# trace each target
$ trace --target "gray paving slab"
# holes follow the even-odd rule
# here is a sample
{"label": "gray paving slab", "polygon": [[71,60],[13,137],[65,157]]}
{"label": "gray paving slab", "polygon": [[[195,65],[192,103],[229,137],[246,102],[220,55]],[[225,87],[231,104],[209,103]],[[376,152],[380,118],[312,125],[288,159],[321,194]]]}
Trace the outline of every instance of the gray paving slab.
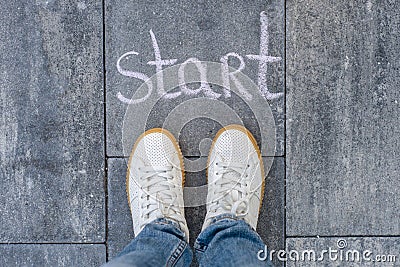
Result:
{"label": "gray paving slab", "polygon": [[51,267],[62,266],[70,267],[77,266],[96,266],[98,267],[106,261],[106,252],[105,245],[101,244],[92,245],[88,244],[85,245],[81,244],[13,244],[11,245],[0,245],[0,266],[15,267],[41,266],[45,267],[47,266]]}
{"label": "gray paving slab", "polygon": [[346,267],[377,266],[399,266],[400,257],[400,237],[361,237],[359,238],[288,238],[287,241],[286,255],[282,254],[281,258],[287,258],[287,266],[302,266],[306,267],[310,266],[322,266],[331,267],[335,266]]}
{"label": "gray paving slab", "polygon": [[[246,55],[269,55],[282,58],[284,54],[284,0],[262,1],[253,1],[251,5],[242,1],[202,1],[198,2],[164,1],[120,1],[108,0],[106,4],[106,48],[107,88],[107,156],[127,156],[122,147],[122,127],[127,104],[144,80],[136,77],[150,77],[156,73],[156,66],[150,61],[155,61],[155,51],[154,44],[156,40],[162,60],[173,60],[163,67],[179,64],[194,56],[200,60],[218,62],[229,53],[235,53],[243,59],[244,69],[241,71],[258,84],[258,76],[262,77],[260,81],[266,81],[270,93],[284,93],[284,78],[283,61],[263,64],[267,69],[266,75],[259,72],[259,61]],[[198,118],[181,130],[181,142],[184,156],[200,156],[199,142],[212,136],[218,124],[202,118]],[[138,113],[138,116],[149,116],[147,127],[162,126],[171,110],[186,100],[204,96],[203,92],[195,95],[189,96],[182,94],[176,98],[161,101],[157,104],[153,115]],[[251,109],[259,109],[263,107],[247,107],[233,97],[222,97],[217,100],[230,105],[243,120],[245,125],[251,129],[259,140],[260,134]],[[276,155],[284,155],[284,125],[283,96],[269,101],[277,126],[277,140]],[[261,12],[265,12],[262,21],[268,20],[268,29],[261,35]],[[233,56],[228,61],[229,65],[235,68],[239,67],[240,60]],[[157,95],[158,87],[154,83],[151,98]],[[139,54],[122,57],[125,53],[133,51]],[[222,92],[219,86],[213,86],[211,90]],[[121,70],[118,70],[117,65],[119,58]],[[193,90],[199,85],[192,85]],[[145,102],[130,105],[141,105]],[[263,48],[260,53],[260,44]]]}
{"label": "gray paving slab", "polygon": [[383,2],[379,1],[306,1],[289,1],[287,5],[287,230],[288,236],[317,235],[400,235],[400,219],[398,209],[400,202],[400,189],[399,185],[400,171],[400,99],[400,77],[398,71],[400,67],[400,18],[397,11],[400,7],[400,1]]}
{"label": "gray paving slab", "polygon": [[109,259],[117,255],[134,237],[132,221],[127,199],[126,190],[126,181],[127,159],[119,158],[108,159],[108,235],[107,239]]}
{"label": "gray paving slab", "polygon": [[[126,165],[126,159],[116,158],[108,160],[108,220],[108,251],[111,258],[115,256],[121,249],[131,241],[133,237],[132,223],[126,195],[125,185]],[[284,165],[283,158],[275,158],[274,162],[266,180],[266,187],[263,205],[261,211],[258,226],[258,232],[270,248],[279,249],[284,248],[284,233],[283,229],[284,219]],[[205,205],[197,207],[190,207],[185,209],[185,214],[190,232],[190,243],[193,244],[201,229],[206,212]],[[186,174],[186,186],[191,187],[200,186],[206,184],[205,170],[197,172],[191,172]],[[264,158],[265,164],[271,159]]]}
{"label": "gray paving slab", "polygon": [[0,242],[26,243],[39,242],[100,242],[105,240],[104,196],[103,179],[104,174],[103,107],[101,3],[94,1],[77,2],[76,1],[2,1],[0,32],[0,102],[0,189],[2,193],[0,199]]}
{"label": "gray paving slab", "polygon": [[[285,166],[283,158],[276,158],[266,179],[263,205],[260,213],[257,227],[257,231],[260,235],[269,249],[273,249],[278,250],[284,247],[284,222],[285,218],[284,211],[285,207],[284,198],[285,192],[284,192]],[[284,266],[281,262],[274,260],[275,266]],[[264,157],[264,165],[266,165],[265,159]]]}

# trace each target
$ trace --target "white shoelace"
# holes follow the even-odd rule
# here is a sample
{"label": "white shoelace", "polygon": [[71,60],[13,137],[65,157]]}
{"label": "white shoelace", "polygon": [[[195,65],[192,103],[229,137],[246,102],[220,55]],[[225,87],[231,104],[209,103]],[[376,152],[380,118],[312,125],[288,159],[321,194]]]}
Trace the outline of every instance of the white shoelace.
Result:
{"label": "white shoelace", "polygon": [[154,220],[154,218],[161,218],[165,217],[174,220],[179,223],[184,223],[182,220],[182,215],[179,206],[176,202],[178,196],[173,189],[177,186],[171,181],[173,178],[173,172],[172,174],[173,167],[156,167],[150,166],[148,167],[142,167],[139,169],[142,188],[144,191],[141,195],[141,211],[142,209],[141,217],[144,218],[140,228]]}
{"label": "white shoelace", "polygon": [[[261,184],[250,191],[250,186],[254,178],[254,174],[249,174],[248,172],[252,167],[251,163],[248,164],[238,163],[217,162],[218,169],[217,174],[222,175],[215,181],[214,200],[210,205],[210,212],[217,213],[224,212],[233,214],[238,217],[241,218],[247,215],[249,211],[249,202],[251,197],[255,195],[261,185]],[[250,180],[249,175],[253,175]]]}

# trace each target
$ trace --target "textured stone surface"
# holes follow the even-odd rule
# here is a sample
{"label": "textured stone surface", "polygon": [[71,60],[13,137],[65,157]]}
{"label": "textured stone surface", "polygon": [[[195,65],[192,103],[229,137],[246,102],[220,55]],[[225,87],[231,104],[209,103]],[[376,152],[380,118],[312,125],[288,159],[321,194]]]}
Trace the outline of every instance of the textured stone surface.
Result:
{"label": "textured stone surface", "polygon": [[101,3],[94,1],[87,1],[79,4],[74,1],[1,1],[0,48],[0,115],[0,210],[0,242],[95,242],[104,241],[104,213],[103,164],[104,160],[103,115],[102,48]]}
{"label": "textured stone surface", "polygon": [[[299,261],[291,260],[287,254],[288,259],[287,266],[310,266],[314,267],[325,266],[329,267],[333,266],[348,267],[375,266],[398,266],[399,259],[400,243],[400,238],[396,237],[389,237],[385,238],[379,237],[365,237],[361,238],[291,238],[287,239],[287,247],[286,251],[289,253],[293,250],[299,251]],[[313,254],[303,253],[306,250],[315,252],[315,261],[309,261],[309,254],[313,260]],[[329,249],[331,249],[331,257],[329,253]],[[295,252],[292,256],[295,260]],[[323,250],[327,250],[328,252],[323,253]]]}
{"label": "textured stone surface", "polygon": [[[133,51],[140,53],[121,60],[121,67],[126,70],[143,73],[149,77],[156,73],[156,66],[147,64],[155,59],[150,30],[153,32],[158,44],[162,59],[176,59],[175,64],[179,64],[190,58],[195,57],[201,60],[219,62],[222,57],[231,52],[239,54],[243,59],[245,66],[243,73],[247,75],[257,84],[258,68],[258,61],[248,59],[245,55],[254,54],[258,55],[260,51],[260,12],[265,11],[269,20],[269,55],[283,57],[284,41],[283,1],[279,0],[267,1],[255,1],[251,4],[241,1],[202,1],[198,2],[162,1],[120,1],[108,0],[106,4],[106,25],[107,111],[107,152],[109,156],[123,156],[121,140],[122,136],[122,125],[127,105],[117,98],[118,92],[127,99],[131,99],[136,90],[144,81],[120,74],[116,67],[118,59],[126,52]],[[200,156],[199,141],[212,135],[215,125],[206,120],[198,119],[192,122],[197,128],[186,126],[181,133],[181,141],[183,153],[188,156]],[[283,155],[284,137],[283,97],[270,101],[277,126],[277,155]],[[283,62],[268,63],[267,83],[270,92],[283,92]],[[155,117],[149,118],[149,126],[161,126],[165,118],[172,109],[186,98],[181,96],[164,102],[164,109],[158,109]],[[236,106],[236,110],[242,117],[246,126],[256,132],[257,127],[250,110],[229,98],[223,100]],[[236,58],[228,63],[233,67],[237,68],[240,64]],[[154,95],[157,88],[153,85]],[[147,116],[147,114],[138,114],[138,116]]]}
{"label": "textured stone surface", "polygon": [[[108,249],[110,257],[114,256],[126,245],[131,241],[133,237],[132,223],[126,195],[125,185],[126,177],[126,159],[109,159],[108,197],[109,201],[108,209],[108,223],[109,227],[108,236]],[[276,158],[266,181],[266,186],[264,200],[258,225],[258,232],[271,249],[280,249],[284,247],[284,234],[283,230],[284,218],[284,167],[283,158]],[[193,244],[201,229],[205,217],[206,211],[204,204],[203,206],[186,208],[185,214],[190,232],[190,243]],[[199,186],[206,184],[205,170],[198,172],[186,174],[186,186],[190,187]],[[264,158],[265,164],[271,159]]]}
{"label": "textured stone surface", "polygon": [[[121,68],[151,76],[156,73],[156,67],[147,63],[156,60],[150,31],[154,33],[163,59],[175,59],[177,65],[192,57],[202,60],[219,62],[227,53],[234,52],[241,56],[245,65],[243,72],[257,84],[260,64],[245,55],[260,53],[260,12],[265,11],[269,21],[269,56],[287,56],[287,62],[268,63],[267,84],[270,92],[284,92],[285,72],[287,67],[286,137],[284,131],[284,98],[269,100],[277,125],[277,155],[285,155],[285,138],[287,138],[287,167],[283,158],[276,158],[267,179],[265,198],[257,229],[270,250],[284,249],[285,228],[287,249],[318,249],[336,248],[339,236],[365,236],[346,238],[348,249],[371,250],[374,255],[395,255],[398,263],[400,225],[399,221],[400,102],[400,34],[399,1],[389,0],[337,1],[295,0],[247,1],[127,1],[105,0],[105,33],[103,33],[102,1],[42,0],[20,2],[0,0],[2,7],[0,11],[0,168],[0,266],[98,266],[106,260],[105,243],[111,259],[134,237],[125,189],[126,162],[123,158],[108,158],[108,184],[104,185],[104,142],[107,141],[107,156],[122,156],[122,125],[127,104],[118,99],[118,94],[130,99],[143,81],[122,75],[117,69],[117,61],[125,53],[133,50],[140,53],[121,60]],[[207,156],[210,141],[222,125],[206,117],[197,118],[183,125],[178,139],[185,156]],[[172,100],[161,100],[149,114],[137,113],[138,117],[148,115],[147,128],[160,127],[174,108],[190,99],[205,96],[201,93],[195,96],[182,96]],[[260,106],[245,105],[237,96],[219,99],[235,111],[260,142],[262,133],[252,111]],[[200,232],[206,210],[202,206],[185,208],[190,232],[191,245]],[[288,262],[287,266],[394,266],[398,264],[326,262]],[[206,185],[204,171],[187,174],[186,187]],[[103,51],[106,55],[107,83],[107,125],[104,125]],[[104,186],[108,186],[108,240],[105,233],[105,197]],[[194,202],[204,197],[185,194],[187,201]],[[197,162],[186,162],[186,167],[197,167],[204,157]],[[180,111],[196,114],[196,105]],[[236,69],[240,62],[233,58],[228,64]],[[106,52],[102,50],[103,35],[106,39]],[[213,84],[212,89],[221,93],[221,88]],[[321,238],[309,238],[305,236],[330,236]],[[173,117],[183,124],[182,116]],[[229,118],[228,112],[223,112],[222,118]],[[276,266],[282,266],[275,256]]]}
{"label": "textured stone surface", "polygon": [[69,267],[74,266],[88,266],[98,267],[106,261],[106,252],[105,245],[100,244],[96,245],[91,245],[75,244],[71,245],[65,244],[16,244],[12,245],[0,245],[0,266],[15,267],[25,266],[23,267],[34,266],[52,267],[61,266]]}
{"label": "textured stone surface", "polygon": [[[257,227],[257,231],[265,242],[269,249],[273,249],[278,250],[284,247],[284,219],[285,221],[284,212],[284,175],[285,167],[283,158],[276,158],[266,179],[264,196],[263,205],[260,213]],[[275,266],[282,266],[284,265],[275,260],[274,262]],[[264,158],[264,165],[266,165],[266,158]]]}
{"label": "textured stone surface", "polygon": [[398,15],[399,1],[323,1],[287,1],[287,188],[287,234],[292,236],[313,235],[400,235],[400,220],[398,208],[400,204],[400,189],[399,185],[400,171],[400,93],[399,89],[400,83],[400,19]]}
{"label": "textured stone surface", "polygon": [[110,259],[119,253],[134,237],[132,221],[127,199],[126,190],[126,181],[127,159],[117,158],[117,159],[108,159],[108,247],[109,259]]}

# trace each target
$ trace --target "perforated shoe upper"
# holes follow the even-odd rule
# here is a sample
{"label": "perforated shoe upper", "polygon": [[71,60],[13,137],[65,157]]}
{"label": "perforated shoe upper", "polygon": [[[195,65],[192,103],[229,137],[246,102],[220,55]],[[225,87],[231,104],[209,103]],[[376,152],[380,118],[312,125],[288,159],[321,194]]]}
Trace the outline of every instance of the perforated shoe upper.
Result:
{"label": "perforated shoe upper", "polygon": [[264,187],[264,175],[261,154],[254,138],[248,130],[241,126],[237,125],[230,125],[220,130],[215,138],[209,154],[208,179],[207,214],[203,229],[208,226],[212,218],[221,214],[229,213],[243,219],[251,225],[254,229],[256,228]]}
{"label": "perforated shoe upper", "polygon": [[176,141],[172,134],[164,129],[155,128],[147,131],[139,137],[134,146],[128,163],[127,182],[127,189],[128,199],[131,210],[135,235],[138,235],[145,225],[153,221],[158,218],[167,218],[173,220],[179,224],[181,229],[185,232],[186,239],[188,240],[189,235],[184,214],[183,191],[184,176],[183,167],[183,158]]}

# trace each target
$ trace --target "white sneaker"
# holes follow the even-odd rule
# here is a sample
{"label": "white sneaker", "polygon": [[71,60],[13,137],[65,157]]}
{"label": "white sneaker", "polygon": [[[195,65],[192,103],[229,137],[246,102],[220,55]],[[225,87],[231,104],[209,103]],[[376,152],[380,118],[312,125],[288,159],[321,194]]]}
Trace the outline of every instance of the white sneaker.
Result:
{"label": "white sneaker", "polygon": [[166,218],[174,221],[178,223],[182,231],[184,231],[187,242],[189,238],[189,233],[184,214],[183,190],[184,180],[184,176],[183,157],[177,142],[173,135],[167,130],[159,128],[154,128],[143,133],[136,142],[131,153],[128,165],[127,178],[127,190],[128,200],[132,215],[134,232],[136,237],[147,224],[159,218]]}
{"label": "white sneaker", "polygon": [[203,226],[203,230],[210,224],[213,217],[223,214],[232,214],[243,219],[255,230],[256,228],[264,191],[264,171],[261,153],[253,136],[245,127],[238,125],[230,125],[223,128],[219,131],[214,139],[209,155],[209,163],[207,171],[208,179],[207,214]]}

